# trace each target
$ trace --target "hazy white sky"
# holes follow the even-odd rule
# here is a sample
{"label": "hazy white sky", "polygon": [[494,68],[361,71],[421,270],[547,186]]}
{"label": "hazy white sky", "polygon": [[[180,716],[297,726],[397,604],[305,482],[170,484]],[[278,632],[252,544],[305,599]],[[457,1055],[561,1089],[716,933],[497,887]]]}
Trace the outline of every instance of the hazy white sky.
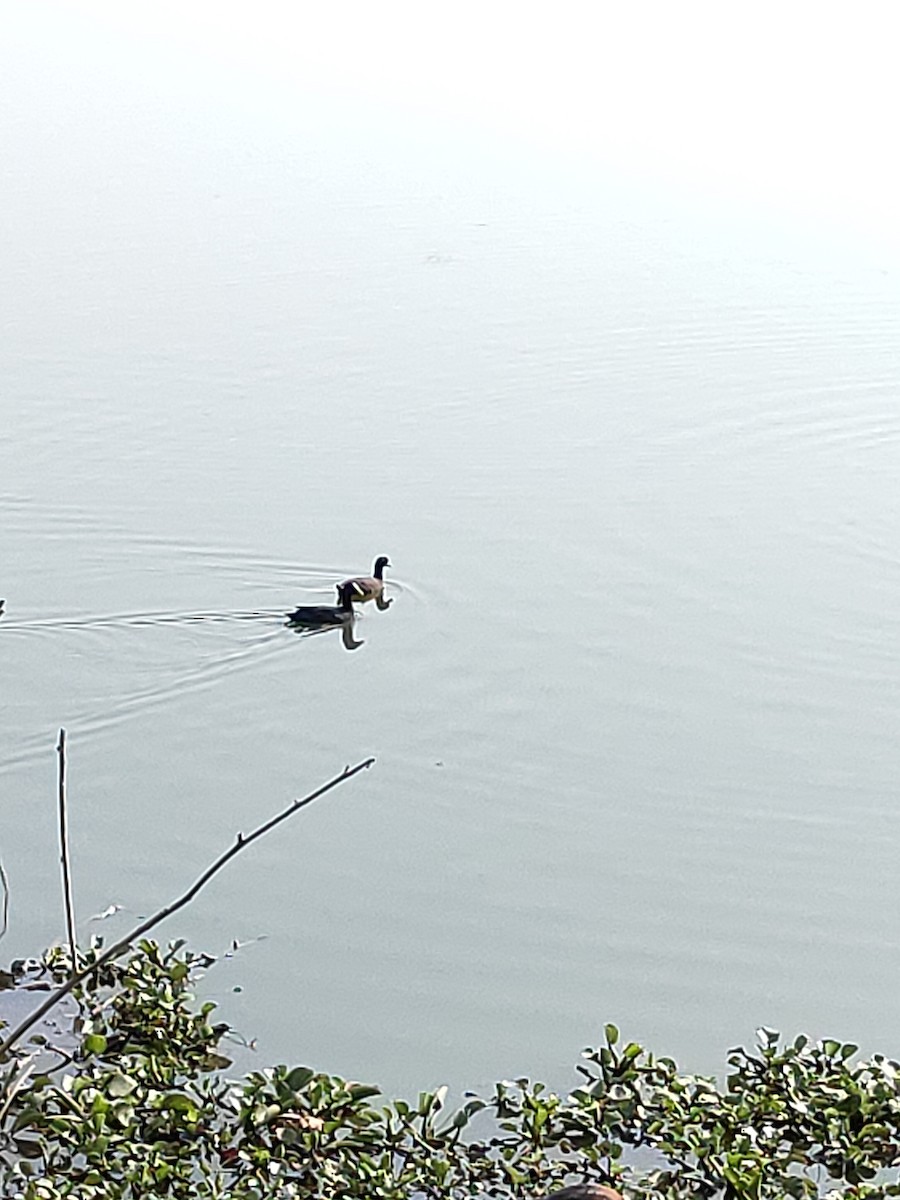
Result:
{"label": "hazy white sky", "polygon": [[900,104],[894,23],[890,6],[882,3],[709,3],[702,0],[629,0],[625,3],[454,1],[443,6],[411,0],[343,0],[339,5],[286,0],[168,0],[123,4],[118,0],[83,0],[77,5],[37,2],[26,6],[28,21],[55,16],[71,37],[92,41],[103,28],[120,51],[124,40],[136,69],[160,75],[209,71],[210,87],[226,87],[232,104],[269,88],[337,93],[371,108],[383,103],[422,118],[495,132],[527,144],[534,152],[565,151],[706,191],[734,194],[767,207],[862,228],[877,239],[895,240],[900,208],[895,126]]}

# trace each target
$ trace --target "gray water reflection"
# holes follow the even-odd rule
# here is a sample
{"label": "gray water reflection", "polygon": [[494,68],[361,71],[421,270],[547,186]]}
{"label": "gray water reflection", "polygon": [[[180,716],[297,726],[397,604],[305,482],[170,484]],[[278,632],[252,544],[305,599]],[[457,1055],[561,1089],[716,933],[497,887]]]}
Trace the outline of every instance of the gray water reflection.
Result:
{"label": "gray water reflection", "polygon": [[[244,127],[186,123],[136,93],[129,123],[88,95],[66,141],[5,182],[4,208],[16,236],[0,246],[4,319],[17,336],[0,344],[4,437],[0,447],[0,699],[0,848],[14,891],[8,954],[29,953],[60,933],[53,805],[56,729],[69,729],[74,868],[82,914],[121,904],[109,926],[162,904],[242,830],[356,759],[375,754],[379,765],[240,862],[171,930],[211,948],[263,937],[214,971],[209,985],[266,1059],[303,1060],[408,1090],[441,1079],[468,1086],[527,1070],[565,1083],[570,1062],[607,1020],[704,1070],[760,1023],[837,1035],[888,1051],[895,1024],[900,672],[897,276],[809,261],[759,229],[710,230],[643,197],[639,211],[617,191],[518,190],[501,173],[474,178],[464,155],[424,178],[394,145],[361,177],[359,145],[298,125],[287,134],[255,129],[252,171],[233,157]],[[297,637],[282,624],[290,605],[332,603],[333,587],[387,544],[401,569],[389,615],[365,605],[352,630],[365,652],[345,654],[336,636]],[[62,193],[58,179],[72,160],[80,170]]]}

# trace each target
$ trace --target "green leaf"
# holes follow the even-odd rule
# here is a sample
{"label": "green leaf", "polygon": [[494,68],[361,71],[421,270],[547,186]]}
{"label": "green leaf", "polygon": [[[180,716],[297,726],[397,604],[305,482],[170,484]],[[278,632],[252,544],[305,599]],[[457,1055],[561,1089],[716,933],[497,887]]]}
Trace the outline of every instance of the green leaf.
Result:
{"label": "green leaf", "polygon": [[290,1089],[295,1092],[301,1091],[313,1077],[315,1073],[311,1068],[303,1066],[299,1066],[292,1069],[287,1076],[285,1081]]}
{"label": "green leaf", "polygon": [[24,1138],[14,1138],[17,1151],[26,1158],[34,1159],[42,1157],[43,1153],[42,1139]]}
{"label": "green leaf", "polygon": [[106,1090],[109,1096],[115,1098],[120,1098],[129,1095],[138,1085],[136,1080],[118,1071],[110,1080],[107,1086]]}
{"label": "green leaf", "polygon": [[203,1056],[201,1061],[204,1071],[217,1071],[224,1070],[231,1066],[233,1059],[217,1053],[210,1053]]}
{"label": "green leaf", "polygon": [[620,1034],[619,1030],[615,1024],[611,1023],[607,1023],[605,1026],[605,1035],[608,1046],[613,1046],[618,1042]]}
{"label": "green leaf", "polygon": [[125,1100],[113,1107],[112,1112],[113,1117],[122,1127],[129,1127],[133,1123],[135,1111],[134,1106]]}
{"label": "green leaf", "polygon": [[83,1045],[85,1050],[88,1054],[97,1055],[103,1054],[107,1048],[107,1039],[103,1035],[91,1033],[84,1038]]}

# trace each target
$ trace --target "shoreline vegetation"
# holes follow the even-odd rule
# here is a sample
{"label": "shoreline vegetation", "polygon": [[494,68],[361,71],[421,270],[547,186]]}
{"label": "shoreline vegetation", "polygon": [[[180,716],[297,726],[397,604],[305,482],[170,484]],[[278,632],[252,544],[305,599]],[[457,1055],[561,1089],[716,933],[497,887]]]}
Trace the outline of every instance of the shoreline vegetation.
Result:
{"label": "shoreline vegetation", "polygon": [[[832,1041],[780,1043],[777,1033],[763,1029],[756,1049],[729,1053],[727,1083],[683,1073],[670,1058],[657,1057],[607,1024],[601,1047],[584,1051],[569,1095],[558,1095],[526,1077],[496,1083],[492,1096],[467,1096],[456,1109],[446,1105],[446,1087],[420,1093],[416,1102],[385,1098],[378,1087],[295,1066],[279,1065],[230,1078],[229,1025],[214,1020],[214,1003],[197,1004],[191,989],[214,960],[184,947],[143,940],[124,958],[107,963],[78,986],[62,1032],[51,1038],[43,1029],[0,1063],[0,1195],[32,1200],[174,1197],[292,1200],[296,1198],[541,1197],[578,1182],[614,1186],[626,1199],[685,1200],[701,1197],[886,1197],[900,1194],[895,1168],[900,1158],[900,1066],[879,1056],[855,1063],[856,1046]],[[68,951],[56,946],[36,964],[14,963],[7,986],[58,985],[72,975]],[[85,965],[102,960],[98,942],[82,954]]]}
{"label": "shoreline vegetation", "polygon": [[0,1028],[0,1195],[28,1200],[136,1200],[154,1197],[244,1200],[358,1197],[538,1198],[577,1184],[597,1185],[578,1194],[668,1200],[807,1197],[883,1197],[900,1195],[900,1064],[879,1054],[860,1062],[856,1045],[835,1040],[783,1042],[775,1031],[760,1029],[756,1048],[729,1051],[725,1082],[681,1072],[674,1061],[622,1039],[615,1024],[604,1026],[602,1046],[583,1051],[569,1094],[559,1095],[527,1077],[498,1082],[489,1096],[466,1095],[457,1107],[448,1106],[446,1087],[420,1093],[416,1102],[386,1098],[377,1086],[345,1080],[304,1066],[279,1065],[231,1078],[227,1043],[238,1039],[227,1023],[214,1021],[215,1004],[197,1002],[192,990],[215,959],[176,942],[165,946],[147,936],[153,927],[191,901],[211,877],[245,847],[320,796],[373,764],[371,758],[345,771],[235,842],[178,898],[107,949],[97,937],[86,950],[77,947],[66,829],[65,732],[61,730],[59,788],[61,862],[68,943],[0,974],[0,996],[40,990],[47,995],[19,1025]]}

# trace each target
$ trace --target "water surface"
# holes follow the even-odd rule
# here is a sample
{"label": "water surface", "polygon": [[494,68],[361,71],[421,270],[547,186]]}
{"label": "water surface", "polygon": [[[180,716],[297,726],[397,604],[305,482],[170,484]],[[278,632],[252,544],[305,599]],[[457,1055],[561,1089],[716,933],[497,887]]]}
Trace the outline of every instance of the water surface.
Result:
{"label": "water surface", "polygon": [[[607,1021],[704,1071],[760,1024],[837,1036],[891,1053],[899,976],[896,925],[900,534],[897,261],[806,238],[804,230],[571,162],[561,176],[512,148],[396,127],[338,104],[276,111],[148,86],[122,49],[89,73],[48,33],[26,28],[5,79],[3,195],[0,492],[0,700],[0,850],[13,887],[8,954],[29,953],[63,932],[55,839],[55,733],[67,727],[76,897],[85,930],[115,931],[179,893],[232,838],[348,764],[374,754],[378,764],[241,857],[167,930],[214,952],[261,937],[213,970],[208,987],[265,1060],[303,1061],[405,1090],[445,1080],[461,1088],[528,1071],[565,1086],[569,1064]],[[300,639],[282,624],[288,607],[329,601],[336,580],[389,553],[392,607],[362,614],[352,654],[332,634]],[[86,921],[113,902],[126,910],[102,925]]]}

